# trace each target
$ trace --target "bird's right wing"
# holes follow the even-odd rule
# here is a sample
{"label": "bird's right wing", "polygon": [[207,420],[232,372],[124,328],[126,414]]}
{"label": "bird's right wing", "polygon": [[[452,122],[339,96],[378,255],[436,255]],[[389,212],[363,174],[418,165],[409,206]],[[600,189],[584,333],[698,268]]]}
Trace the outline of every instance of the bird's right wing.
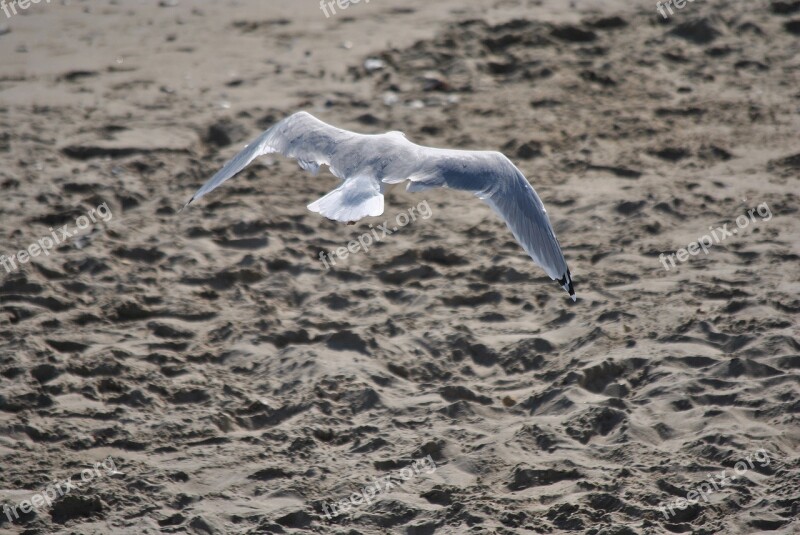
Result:
{"label": "bird's right wing", "polygon": [[[409,191],[419,191],[430,188],[441,187],[470,191],[483,200],[504,220],[518,242],[538,266],[543,268],[550,278],[557,281],[570,295],[572,299],[576,299],[570,272],[541,200],[533,188],[516,166],[501,153],[484,151],[463,151],[423,148],[421,152],[421,160],[414,172],[408,174]],[[399,179],[383,179],[387,182],[399,182]]]}
{"label": "bird's right wing", "polygon": [[569,294],[574,302],[576,299],[571,274],[542,202],[538,195],[522,173],[514,167],[516,173],[505,180],[491,193],[483,198],[504,220],[516,239],[537,265],[542,267],[551,279],[556,280]]}

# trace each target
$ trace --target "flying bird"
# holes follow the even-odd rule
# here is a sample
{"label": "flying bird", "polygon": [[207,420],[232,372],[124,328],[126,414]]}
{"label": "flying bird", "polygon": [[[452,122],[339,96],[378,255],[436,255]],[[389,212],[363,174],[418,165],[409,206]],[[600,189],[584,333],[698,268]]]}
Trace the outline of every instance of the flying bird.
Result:
{"label": "flying bird", "polygon": [[384,193],[387,185],[408,181],[407,191],[414,192],[440,187],[471,192],[484,201],[504,220],[516,239],[533,260],[576,301],[571,274],[540,198],[525,177],[509,159],[499,152],[441,149],[421,146],[409,141],[403,133],[396,131],[375,135],[364,135],[331,126],[308,113],[301,111],[279,121],[242,150],[194,194],[186,206],[199,199],[242,170],[259,156],[274,153],[297,159],[301,167],[316,176],[321,165],[328,166],[332,174],[343,181],[340,186],[306,207],[334,221],[353,223],[367,216],[380,216],[384,210]]}

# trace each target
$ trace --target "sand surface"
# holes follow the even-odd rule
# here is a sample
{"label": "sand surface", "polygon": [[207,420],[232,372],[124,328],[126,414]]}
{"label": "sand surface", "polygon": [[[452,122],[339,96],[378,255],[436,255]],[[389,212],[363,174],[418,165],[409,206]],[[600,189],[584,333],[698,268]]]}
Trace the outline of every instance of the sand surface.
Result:
{"label": "sand surface", "polygon": [[[13,270],[0,269],[0,504],[15,507],[69,477],[77,487],[21,516],[0,511],[0,533],[127,534],[186,533],[204,535],[274,533],[399,534],[800,534],[800,2],[696,0],[664,21],[650,1],[372,0],[325,17],[316,1],[73,1],[36,4],[8,19],[0,10],[0,253],[8,257],[66,229],[75,235]],[[464,192],[438,190],[411,194],[398,187],[387,198],[385,216],[346,226],[322,219],[304,208],[337,184],[327,171],[314,178],[280,155],[263,159],[188,210],[176,213],[191,194],[245,143],[276,121],[302,108],[337,126],[368,133],[401,130],[418,144],[502,151],[520,167],[542,197],[571,268],[579,300],[575,303],[531,261],[489,207]],[[317,256],[357,239],[385,221],[396,230],[369,249],[325,267]],[[721,228],[738,231],[666,271],[663,258]],[[368,501],[325,513],[369,484],[381,489]]]}

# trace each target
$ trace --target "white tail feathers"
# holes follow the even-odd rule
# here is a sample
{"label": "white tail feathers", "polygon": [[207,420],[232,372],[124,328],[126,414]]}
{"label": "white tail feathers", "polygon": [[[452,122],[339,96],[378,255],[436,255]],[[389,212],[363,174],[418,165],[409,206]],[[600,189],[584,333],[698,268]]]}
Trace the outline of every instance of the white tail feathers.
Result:
{"label": "white tail feathers", "polygon": [[340,186],[308,206],[308,210],[319,213],[329,219],[344,222],[355,222],[367,216],[380,216],[384,210],[384,197],[382,191],[383,187],[378,184],[375,180],[367,177],[354,177],[348,179]]}

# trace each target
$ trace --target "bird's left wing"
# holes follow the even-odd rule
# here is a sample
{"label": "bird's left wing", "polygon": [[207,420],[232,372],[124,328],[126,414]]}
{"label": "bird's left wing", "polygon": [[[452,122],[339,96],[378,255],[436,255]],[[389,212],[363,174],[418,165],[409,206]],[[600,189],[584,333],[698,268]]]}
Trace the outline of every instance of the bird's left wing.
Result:
{"label": "bird's left wing", "polygon": [[227,163],[192,196],[187,205],[202,197],[242,170],[256,158],[263,155],[274,153],[280,153],[288,157],[296,158],[299,162],[300,166],[314,174],[318,172],[320,165],[329,165],[333,173],[341,178],[349,178],[339,174],[331,164],[337,153],[337,148],[347,141],[362,137],[361,135],[331,126],[304,112],[298,112],[278,122],[263,133]]}
{"label": "bird's left wing", "polygon": [[343,222],[354,222],[364,217],[381,215],[384,210],[384,192],[385,184],[381,178],[400,176],[404,180],[415,166],[416,154],[421,148],[407,141],[401,133],[396,132],[374,135],[360,134],[331,126],[305,112],[298,112],[275,124],[240,152],[195,193],[187,205],[202,197],[239,172],[259,156],[272,153],[279,153],[298,160],[301,167],[316,175],[321,165],[327,165],[332,173],[344,181],[341,185],[323,197],[308,205],[309,210],[319,213],[330,219]]}

